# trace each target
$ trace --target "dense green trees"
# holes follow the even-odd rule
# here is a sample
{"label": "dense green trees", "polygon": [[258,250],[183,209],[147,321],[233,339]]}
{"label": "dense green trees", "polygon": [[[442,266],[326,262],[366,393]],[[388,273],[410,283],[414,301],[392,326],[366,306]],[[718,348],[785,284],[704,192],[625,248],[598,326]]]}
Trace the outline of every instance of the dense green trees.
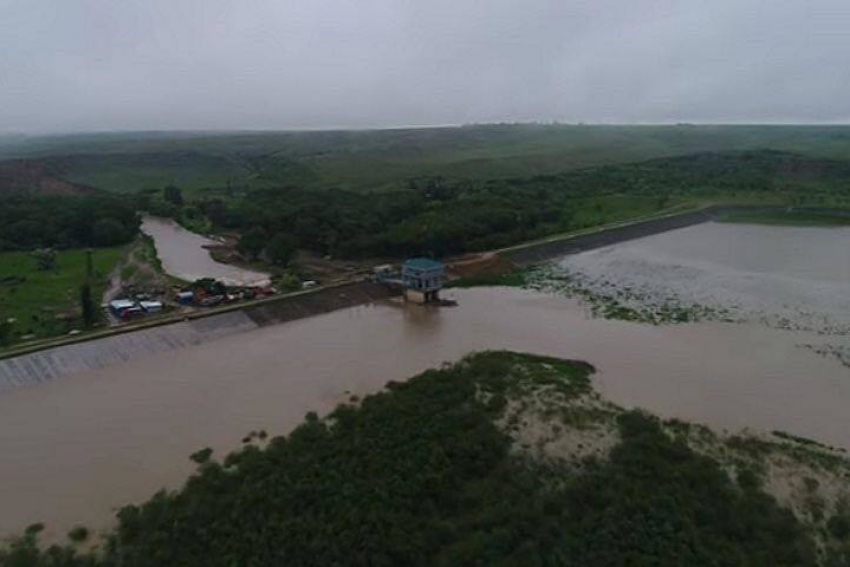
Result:
{"label": "dense green trees", "polygon": [[182,206],[184,202],[182,192],[180,188],[174,185],[168,185],[163,188],[163,200],[167,203],[178,207]]}
{"label": "dense green trees", "polygon": [[272,237],[266,248],[266,254],[268,255],[269,261],[276,265],[284,267],[288,265],[290,261],[293,257],[296,251],[297,242],[295,238],[285,233],[279,233]]}
{"label": "dense green trees", "polygon": [[237,244],[237,250],[248,258],[255,261],[263,252],[270,263],[284,267],[290,262],[297,249],[297,239],[288,233],[282,232],[271,235],[264,229],[259,227],[254,227],[244,233]]}
{"label": "dense green trees", "polygon": [[850,165],[777,152],[763,151],[721,154],[701,154],[639,163],[570,171],[563,174],[481,182],[446,180],[438,177],[412,180],[406,189],[365,195],[337,189],[304,189],[297,187],[255,190],[230,200],[212,199],[197,205],[217,227],[265,233],[268,239],[278,234],[289,234],[299,246],[323,255],[354,257],[425,255],[441,256],[505,246],[526,240],[647,214],[685,201],[732,198],[748,194],[751,201],[788,202],[793,198],[819,204],[826,193],[850,201],[850,187],[846,186]]}
{"label": "dense green trees", "polygon": [[126,227],[119,221],[111,217],[97,220],[92,227],[92,244],[96,246],[108,246],[123,242],[127,240]]}
{"label": "dense green trees", "polygon": [[136,234],[140,223],[132,200],[113,195],[97,194],[74,196],[41,196],[11,195],[5,198],[0,210],[0,250],[25,250],[44,247],[68,248],[88,246],[110,246],[130,241]]}
{"label": "dense green trees", "polygon": [[81,557],[61,548],[38,554],[32,535],[17,542],[5,556],[6,565],[67,566],[269,566],[520,565],[524,567],[560,565],[588,567],[641,566],[743,566],[802,567],[816,565],[813,541],[791,512],[781,508],[753,482],[734,483],[717,463],[669,437],[654,418],[635,411],[619,416],[620,441],[607,460],[587,460],[581,468],[537,461],[510,451],[510,439],[495,425],[509,397],[518,392],[517,376],[574,397],[588,391],[590,365],[535,356],[500,352],[479,354],[453,367],[428,372],[363,400],[359,407],[341,406],[325,422],[312,413],[290,436],[273,438],[264,449],[251,444],[218,463],[210,460],[209,449],[192,455],[201,466],[180,491],[159,493],[141,506],[127,506],[118,513],[119,523],[101,558]]}
{"label": "dense green trees", "polygon": [[263,250],[268,242],[268,235],[264,229],[256,227],[244,232],[237,244],[238,251],[246,256],[250,259],[255,260]]}

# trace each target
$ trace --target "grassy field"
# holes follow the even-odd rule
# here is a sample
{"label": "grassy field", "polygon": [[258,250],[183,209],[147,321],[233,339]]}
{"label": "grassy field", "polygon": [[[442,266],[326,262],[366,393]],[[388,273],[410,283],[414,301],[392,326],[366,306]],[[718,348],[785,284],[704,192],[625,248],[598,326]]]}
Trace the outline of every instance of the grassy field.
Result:
{"label": "grassy field", "polygon": [[850,159],[850,128],[835,126],[631,126],[530,125],[526,124],[359,131],[204,133],[134,133],[0,138],[0,159],[40,158],[61,178],[113,191],[130,192],[176,183],[189,196],[207,193],[222,193],[269,186],[335,187],[363,191],[380,191],[404,186],[410,178],[439,175],[451,179],[496,179],[549,174],[572,169],[710,151],[746,150],[767,148],[835,159]]}
{"label": "grassy field", "polygon": [[[60,335],[81,327],[79,313],[80,287],[86,280],[86,250],[74,249],[57,252],[57,270],[46,271],[40,270],[35,260],[29,252],[0,252],[0,319],[12,318],[16,320],[13,326],[16,337],[32,335],[38,338]],[[110,271],[122,255],[123,247],[95,249],[93,256],[95,277],[93,287],[94,302],[99,305]]]}

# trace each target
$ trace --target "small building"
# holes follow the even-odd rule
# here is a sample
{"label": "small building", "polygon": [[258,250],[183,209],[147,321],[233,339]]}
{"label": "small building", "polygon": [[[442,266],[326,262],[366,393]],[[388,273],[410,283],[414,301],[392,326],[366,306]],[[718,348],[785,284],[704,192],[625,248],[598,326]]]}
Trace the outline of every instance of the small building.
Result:
{"label": "small building", "polygon": [[445,271],[442,263],[428,258],[413,258],[404,262],[402,269],[402,281],[405,299],[418,303],[426,303],[438,300],[439,291],[442,287]]}

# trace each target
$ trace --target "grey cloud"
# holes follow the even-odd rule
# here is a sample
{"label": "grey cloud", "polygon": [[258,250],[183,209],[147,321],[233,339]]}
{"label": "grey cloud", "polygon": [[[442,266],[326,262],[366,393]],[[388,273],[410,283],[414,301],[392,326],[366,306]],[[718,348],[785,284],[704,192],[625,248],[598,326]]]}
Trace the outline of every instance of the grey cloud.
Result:
{"label": "grey cloud", "polygon": [[147,0],[143,2],[104,0],[0,0],[0,130],[51,131],[129,129],[327,128],[504,121],[631,122],[842,122],[850,118],[850,40],[850,4],[844,0],[592,0],[357,0]]}

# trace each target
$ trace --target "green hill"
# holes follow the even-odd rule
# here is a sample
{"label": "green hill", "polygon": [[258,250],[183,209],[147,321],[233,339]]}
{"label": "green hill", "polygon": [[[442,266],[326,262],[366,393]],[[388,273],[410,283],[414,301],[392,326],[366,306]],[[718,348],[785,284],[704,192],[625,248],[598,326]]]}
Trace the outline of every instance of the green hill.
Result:
{"label": "green hill", "polygon": [[795,152],[814,157],[850,159],[850,127],[834,126],[603,126],[508,124],[437,128],[299,132],[153,132],[88,134],[57,136],[0,138],[0,159],[19,157],[39,158],[64,180],[114,191],[129,192],[175,183],[191,194],[234,187],[297,185],[304,187],[334,187],[364,191],[378,191],[404,186],[409,179],[424,176],[442,176],[452,179],[493,179],[555,173],[571,169],[702,152],[767,149]]}

